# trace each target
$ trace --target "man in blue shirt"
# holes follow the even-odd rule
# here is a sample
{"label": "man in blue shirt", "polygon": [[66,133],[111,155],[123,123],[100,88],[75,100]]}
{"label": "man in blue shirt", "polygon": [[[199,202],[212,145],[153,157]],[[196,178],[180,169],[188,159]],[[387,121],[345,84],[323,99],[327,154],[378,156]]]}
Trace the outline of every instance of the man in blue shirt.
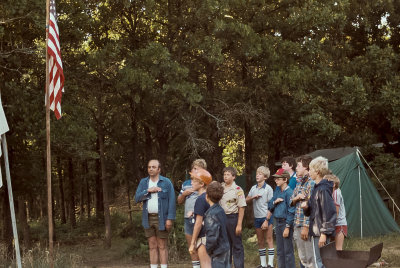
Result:
{"label": "man in blue shirt", "polygon": [[148,177],[141,179],[135,195],[135,201],[138,203],[143,201],[142,224],[145,230],[145,235],[148,239],[150,258],[150,268],[157,268],[158,264],[158,259],[160,259],[161,268],[167,268],[168,256],[167,240],[169,231],[171,230],[176,216],[175,194],[173,186],[169,179],[160,175],[161,168],[158,160],[154,159],[149,161],[148,166]]}

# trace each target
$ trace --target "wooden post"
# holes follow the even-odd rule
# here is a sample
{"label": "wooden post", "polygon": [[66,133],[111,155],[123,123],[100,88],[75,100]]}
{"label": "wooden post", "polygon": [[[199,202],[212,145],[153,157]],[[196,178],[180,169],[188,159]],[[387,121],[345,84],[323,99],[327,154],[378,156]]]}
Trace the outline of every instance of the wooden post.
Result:
{"label": "wooden post", "polygon": [[5,162],[6,176],[8,191],[11,216],[15,247],[16,255],[17,267],[20,268],[22,267],[21,263],[21,259],[20,252],[18,236],[16,222],[14,205],[12,189],[10,171],[9,167],[8,152],[6,138],[5,134],[2,134],[2,138],[1,141],[3,148],[4,160]]}
{"label": "wooden post", "polygon": [[51,163],[50,130],[50,110],[49,87],[49,55],[47,51],[49,30],[49,20],[50,16],[49,12],[50,6],[50,0],[46,0],[46,86],[45,84],[46,92],[46,161],[47,186],[48,212],[48,217],[49,239],[49,264],[51,268],[55,267],[54,266],[53,238],[53,227],[52,198],[51,175]]}

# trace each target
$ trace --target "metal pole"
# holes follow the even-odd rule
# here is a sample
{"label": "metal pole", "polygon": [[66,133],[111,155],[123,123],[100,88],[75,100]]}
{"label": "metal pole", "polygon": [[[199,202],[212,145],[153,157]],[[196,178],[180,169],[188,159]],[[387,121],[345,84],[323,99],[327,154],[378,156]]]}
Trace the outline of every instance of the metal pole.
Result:
{"label": "metal pole", "polygon": [[372,168],[368,163],[364,157],[358,149],[357,150],[357,155],[362,157],[365,163],[366,163],[370,170],[378,181],[387,194],[391,200],[393,204],[393,206],[395,206],[400,213],[400,209],[393,198],[389,193],[382,183],[381,181],[376,174]]}
{"label": "metal pole", "polygon": [[21,259],[20,252],[18,236],[16,222],[13,197],[12,189],[10,172],[9,165],[8,155],[6,138],[5,134],[2,134],[2,142],[4,158],[5,163],[6,175],[7,184],[9,197],[10,210],[11,214],[12,226],[13,230],[14,240],[16,255],[17,264],[18,268],[22,267],[21,263]]}
{"label": "metal pole", "polygon": [[363,238],[363,213],[362,209],[363,211],[362,204],[362,194],[361,181],[360,170],[360,166],[358,166],[359,176],[359,182],[360,198],[360,217],[361,233],[361,238]]}

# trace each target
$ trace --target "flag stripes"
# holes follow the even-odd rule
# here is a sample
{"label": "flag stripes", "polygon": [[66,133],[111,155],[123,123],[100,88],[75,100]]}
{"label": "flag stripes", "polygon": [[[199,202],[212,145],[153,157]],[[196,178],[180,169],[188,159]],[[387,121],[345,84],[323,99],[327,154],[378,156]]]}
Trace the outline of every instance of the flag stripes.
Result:
{"label": "flag stripes", "polygon": [[49,87],[50,109],[53,110],[57,119],[61,119],[61,101],[62,93],[64,90],[64,77],[61,56],[59,40],[59,31],[57,23],[55,4],[55,0],[50,0],[50,7],[48,35],[47,52],[49,55]]}

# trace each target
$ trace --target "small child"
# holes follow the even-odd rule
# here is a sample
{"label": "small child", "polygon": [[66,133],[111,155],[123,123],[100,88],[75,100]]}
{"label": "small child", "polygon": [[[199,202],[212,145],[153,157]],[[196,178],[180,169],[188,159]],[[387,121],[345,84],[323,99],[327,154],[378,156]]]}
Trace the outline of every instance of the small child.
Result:
{"label": "small child", "polygon": [[224,190],[222,186],[219,182],[214,181],[209,184],[206,191],[206,199],[210,207],[204,214],[204,226],[206,238],[206,249],[208,254],[211,258],[211,267],[216,268],[230,268],[229,255],[229,242],[226,230],[226,216],[224,211],[218,203],[221,199],[223,195]]}
{"label": "small child", "polygon": [[267,219],[273,214],[275,222],[276,242],[278,263],[278,268],[295,268],[295,260],[293,244],[293,224],[295,209],[296,207],[290,206],[291,198],[293,191],[288,185],[290,174],[286,170],[281,174],[274,174],[273,176],[277,185],[277,188],[274,193],[273,197],[268,204],[269,209]]}
{"label": "small child", "polygon": [[343,196],[342,197],[341,191],[339,188],[340,183],[340,179],[337,176],[333,175],[326,175],[325,177],[328,181],[332,181],[334,184],[334,190],[332,196],[335,203],[337,215],[337,219],[335,227],[336,232],[335,236],[335,240],[336,250],[340,251],[343,250],[343,246],[344,238],[347,237],[347,224],[346,215]]}
{"label": "small child", "polygon": [[[256,172],[256,178],[257,184],[252,187],[246,199],[247,203],[253,202],[254,222],[254,226],[256,230],[259,252],[260,259],[261,265],[257,268],[273,267],[274,250],[273,237],[273,225],[266,220],[268,208],[268,202],[272,199],[273,193],[271,186],[266,183],[266,179],[270,176],[270,169],[264,166],[259,166]],[[272,251],[272,255],[268,253],[268,265],[267,267],[265,241],[268,245],[268,252]]]}
{"label": "small child", "polygon": [[226,214],[227,218],[227,222],[226,226],[230,247],[230,264],[232,261],[232,256],[235,268],[244,268],[244,248],[242,242],[242,225],[246,203],[244,193],[241,187],[237,186],[234,181],[236,177],[237,173],[236,169],[232,167],[225,167],[223,171],[224,177],[224,183],[222,183],[224,190],[224,194],[220,202],[221,206],[224,210]]}

